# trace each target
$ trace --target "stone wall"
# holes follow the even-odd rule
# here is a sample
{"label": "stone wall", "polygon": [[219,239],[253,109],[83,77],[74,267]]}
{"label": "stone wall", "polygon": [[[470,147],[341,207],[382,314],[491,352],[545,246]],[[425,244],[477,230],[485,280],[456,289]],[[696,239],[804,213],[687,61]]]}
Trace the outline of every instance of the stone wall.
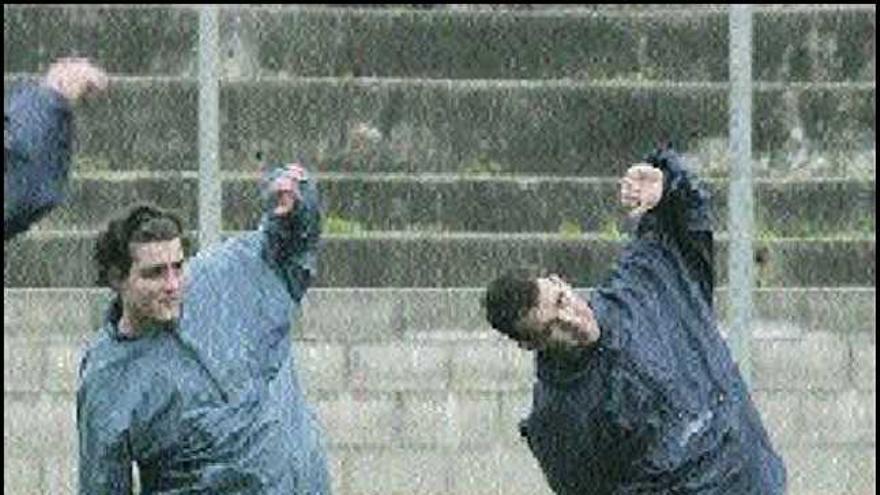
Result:
{"label": "stone wall", "polygon": [[[302,382],[326,429],[334,487],[337,494],[550,494],[537,465],[518,436],[516,422],[529,411],[534,370],[529,356],[488,329],[478,305],[480,289],[408,289],[315,289],[308,294],[301,319],[294,328],[295,354]],[[876,350],[875,289],[769,289],[755,292],[758,324],[750,342],[753,394],[772,439],[788,465],[791,495],[872,494],[876,480]],[[4,493],[75,493],[76,480],[75,386],[78,358],[85,340],[93,333],[110,293],[94,289],[5,289],[4,294]],[[727,297],[719,291],[719,305]]]}

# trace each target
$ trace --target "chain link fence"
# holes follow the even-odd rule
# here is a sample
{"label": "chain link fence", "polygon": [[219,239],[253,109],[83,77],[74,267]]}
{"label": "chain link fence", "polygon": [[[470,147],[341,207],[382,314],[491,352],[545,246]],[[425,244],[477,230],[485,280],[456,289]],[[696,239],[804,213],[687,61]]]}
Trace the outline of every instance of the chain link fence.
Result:
{"label": "chain link fence", "polygon": [[[567,274],[579,287],[591,287],[607,272],[628,235],[616,197],[615,179],[660,140],[671,139],[713,192],[718,242],[719,314],[726,332],[734,317],[727,303],[731,246],[727,220],[744,198],[729,195],[731,180],[731,7],[727,5],[384,4],[291,6],[4,5],[4,93],[19,82],[37,80],[58,56],[86,56],[107,68],[113,83],[105,96],[76,108],[77,141],[68,200],[23,237],[7,244],[4,259],[4,305],[22,309],[3,323],[12,350],[6,356],[5,442],[15,474],[3,485],[12,493],[75,492],[75,425],[70,418],[77,351],[91,333],[100,298],[90,258],[95,235],[113,212],[144,200],[180,212],[196,247],[257,226],[259,155],[278,161],[303,160],[321,182],[325,208],[324,241],[314,303],[304,321],[326,326],[344,313],[363,296],[399,310],[373,338],[303,334],[304,372],[330,438],[334,485],[338,493],[547,493],[548,487],[515,435],[515,418],[529,402],[530,365],[504,355],[502,362],[526,370],[515,382],[508,377],[460,379],[471,365],[492,377],[491,359],[464,365],[456,356],[484,342],[480,317],[456,295],[484,286],[502,264],[539,263]],[[762,5],[751,7],[751,177],[753,228],[747,252],[753,267],[750,336],[739,345],[740,354],[751,350],[751,385],[774,441],[787,460],[792,495],[873,493],[875,485],[875,327],[873,294],[875,285],[876,37],[875,5]],[[423,389],[400,381],[402,363],[375,370],[361,359],[364,339],[376,346],[407,346],[444,356],[447,381]],[[59,337],[40,325],[38,301],[49,301],[60,292],[77,302],[58,310],[83,326]],[[45,407],[65,447],[49,453],[27,412],[34,407]],[[411,342],[406,335],[426,333],[445,310],[449,315],[446,337]],[[443,301],[422,321],[408,316],[409,300]],[[399,425],[371,436],[363,433],[370,421]],[[363,407],[360,419],[344,410]],[[475,437],[465,426],[490,433]]]}

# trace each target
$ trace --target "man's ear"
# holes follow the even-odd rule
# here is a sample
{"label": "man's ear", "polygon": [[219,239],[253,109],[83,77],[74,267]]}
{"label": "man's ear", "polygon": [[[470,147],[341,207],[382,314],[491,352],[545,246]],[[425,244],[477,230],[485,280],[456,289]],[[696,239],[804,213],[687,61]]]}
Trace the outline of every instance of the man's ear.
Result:
{"label": "man's ear", "polygon": [[526,333],[523,328],[529,324],[526,317],[529,313],[530,308],[521,308],[515,323],[514,324],[513,329],[517,336],[514,339],[520,349],[527,350],[534,350],[534,346],[533,342],[525,340],[521,340],[520,336]]}

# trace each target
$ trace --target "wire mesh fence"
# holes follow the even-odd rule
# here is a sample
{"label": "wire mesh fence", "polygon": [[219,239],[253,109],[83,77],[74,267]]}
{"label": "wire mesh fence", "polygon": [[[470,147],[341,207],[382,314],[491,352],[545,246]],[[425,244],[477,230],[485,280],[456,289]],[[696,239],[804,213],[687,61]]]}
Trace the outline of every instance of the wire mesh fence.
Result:
{"label": "wire mesh fence", "polygon": [[[20,82],[39,80],[53,60],[63,56],[87,56],[108,70],[112,85],[104,96],[76,107],[76,142],[68,200],[21,238],[7,244],[4,259],[4,302],[22,307],[23,321],[54,291],[89,294],[97,290],[91,256],[95,236],[113,212],[144,200],[179,212],[198,248],[200,232],[215,231],[209,238],[255,229],[260,215],[258,154],[276,162],[304,161],[321,182],[324,207],[324,243],[315,291],[330,302],[305,311],[331,319],[347,304],[377,312],[376,305],[355,303],[370,289],[379,308],[410,308],[381,294],[460,294],[484,285],[499,269],[491,261],[512,265],[539,263],[564,273],[578,286],[591,287],[607,272],[628,235],[617,200],[616,179],[660,140],[672,140],[713,193],[719,253],[715,271],[722,291],[728,287],[729,211],[742,198],[730,197],[730,8],[726,5],[576,5],[429,4],[419,5],[216,6],[216,42],[204,41],[203,7],[151,5],[4,5],[4,93]],[[790,468],[790,493],[867,493],[875,487],[874,423],[875,324],[866,297],[875,287],[876,25],[874,5],[766,5],[752,7],[751,122],[755,286],[752,383],[763,415]],[[459,352],[474,347],[475,331],[447,339],[405,340],[433,329],[414,317],[390,316],[377,324],[405,329],[376,339],[371,346],[412,345],[443,362],[448,381],[426,390],[400,382],[398,368],[380,369],[375,383],[362,361],[364,341],[316,336],[302,343],[316,364],[305,375],[319,377],[313,394],[330,435],[335,488],[338,493],[547,493],[538,469],[515,439],[513,417],[527,399],[528,377],[513,385],[502,375],[481,385],[456,381]],[[43,349],[44,341],[72,350],[94,328],[92,318],[64,337],[16,331],[17,320],[4,318],[4,332],[41,366],[6,365],[6,398],[17,403],[5,420],[5,430],[29,428],[23,411],[35,403],[53,412],[56,424],[67,425],[71,390],[56,390],[43,368],[75,373],[75,365]],[[75,441],[66,441],[61,471],[38,455],[46,449],[25,433],[9,433],[4,440],[19,474],[4,486],[17,493],[75,491]],[[477,327],[479,318],[456,302],[437,310],[469,315],[443,328]],[[203,56],[210,47],[216,58],[216,78],[204,78]],[[354,379],[365,380],[365,400],[352,399]],[[398,425],[373,437],[362,430],[386,422]],[[492,433],[472,439],[462,424]],[[209,84],[216,84],[216,99],[202,99]],[[363,407],[363,419],[348,415],[348,407]],[[448,434],[419,435],[423,427]],[[722,322],[731,318],[720,303]]]}

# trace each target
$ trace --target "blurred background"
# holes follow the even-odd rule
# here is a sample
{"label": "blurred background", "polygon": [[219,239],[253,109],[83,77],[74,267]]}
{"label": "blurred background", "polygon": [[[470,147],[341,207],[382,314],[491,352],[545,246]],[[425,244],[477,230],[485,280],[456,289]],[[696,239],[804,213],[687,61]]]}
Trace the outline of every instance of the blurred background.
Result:
{"label": "blurred background", "polygon": [[752,271],[751,320],[736,349],[771,437],[788,464],[790,494],[874,494],[876,478],[875,303],[876,18],[874,5],[754,5],[751,9],[751,198],[730,196],[731,8],[725,5],[488,4],[248,6],[4,5],[4,94],[18,81],[38,78],[60,56],[87,56],[111,73],[111,87],[105,97],[76,109],[77,143],[68,201],[4,249],[4,493],[75,493],[77,476],[75,409],[76,372],[81,345],[94,333],[110,293],[96,286],[91,254],[97,231],[116,210],[147,200],[182,214],[195,245],[255,228],[259,217],[257,152],[280,162],[301,158],[321,183],[325,218],[319,273],[294,332],[299,375],[327,430],[335,494],[549,494],[549,489],[517,431],[517,421],[529,411],[534,366],[529,357],[491,332],[478,305],[484,286],[507,267],[534,263],[562,273],[585,293],[602,279],[630,234],[617,200],[616,179],[662,140],[671,140],[713,193],[716,233],[716,308],[727,335],[731,313],[728,257],[730,206],[751,201],[754,222],[747,260]]}

